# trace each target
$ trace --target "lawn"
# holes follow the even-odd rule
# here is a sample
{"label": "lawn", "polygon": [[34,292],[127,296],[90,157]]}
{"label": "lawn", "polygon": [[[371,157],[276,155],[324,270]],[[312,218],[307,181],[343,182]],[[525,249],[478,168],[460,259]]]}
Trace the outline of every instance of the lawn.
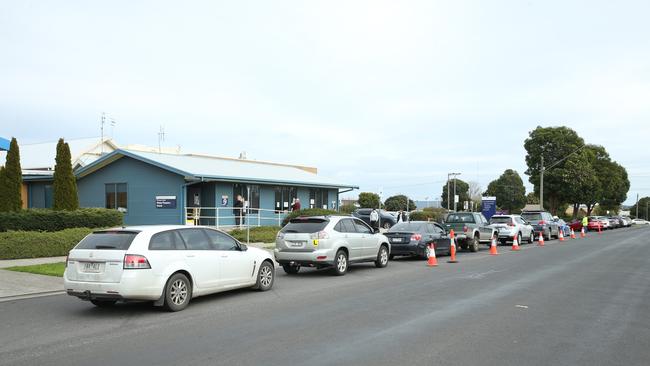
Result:
{"label": "lawn", "polygon": [[19,266],[6,268],[7,270],[37,274],[53,276],[62,277],[65,270],[65,265],[64,261],[59,263],[41,264],[37,265],[23,266]]}
{"label": "lawn", "polygon": [[[274,226],[264,226],[260,227],[250,227],[250,243],[275,243],[275,240],[280,227]],[[246,243],[246,229],[235,229],[230,232],[230,236],[231,235],[241,242]]]}

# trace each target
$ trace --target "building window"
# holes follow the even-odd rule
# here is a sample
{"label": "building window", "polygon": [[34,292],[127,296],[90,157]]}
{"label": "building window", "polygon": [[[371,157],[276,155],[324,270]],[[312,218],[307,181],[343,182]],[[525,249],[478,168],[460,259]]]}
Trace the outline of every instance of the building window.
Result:
{"label": "building window", "polygon": [[52,208],[53,204],[53,196],[52,185],[48,184],[44,186],[44,207],[47,208]]}
{"label": "building window", "polygon": [[319,208],[328,209],[328,189],[310,189],[310,208]]}
{"label": "building window", "polygon": [[[248,185],[236,183],[233,186],[233,203],[237,195],[241,195],[248,204],[248,205],[252,214],[257,214],[257,210],[260,206],[260,185]],[[250,197],[248,197],[248,191],[250,188]]]}
{"label": "building window", "polygon": [[105,207],[109,209],[117,209],[118,211],[126,213],[127,211],[127,187],[126,183],[110,183],[105,185],[105,195],[106,201]]}
{"label": "building window", "polygon": [[275,189],[275,208],[276,212],[289,211],[291,207],[293,200],[297,198],[297,187],[276,186]]}

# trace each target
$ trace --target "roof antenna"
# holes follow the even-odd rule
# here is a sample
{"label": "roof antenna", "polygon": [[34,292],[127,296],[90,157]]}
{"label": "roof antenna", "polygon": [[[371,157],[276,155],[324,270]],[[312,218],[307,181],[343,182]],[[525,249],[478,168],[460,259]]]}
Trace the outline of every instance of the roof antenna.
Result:
{"label": "roof antenna", "polygon": [[242,151],[239,156],[240,161],[241,160],[245,160],[247,159],[246,152],[247,151]]}
{"label": "roof antenna", "polygon": [[163,152],[162,151],[161,143],[165,140],[165,134],[164,127],[161,125],[159,129],[158,136],[158,141],[159,153]]}
{"label": "roof antenna", "polygon": [[103,155],[104,151],[103,152],[104,138],[104,126],[106,122],[106,116],[105,112],[102,112],[101,119],[101,128],[100,126],[101,132],[101,151],[100,149],[101,155]]}

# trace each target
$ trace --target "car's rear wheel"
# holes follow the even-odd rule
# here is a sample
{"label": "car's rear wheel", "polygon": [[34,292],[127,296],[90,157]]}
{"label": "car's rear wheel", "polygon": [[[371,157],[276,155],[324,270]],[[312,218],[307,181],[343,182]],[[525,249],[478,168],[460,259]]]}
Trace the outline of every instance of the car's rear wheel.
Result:
{"label": "car's rear wheel", "polygon": [[528,239],[528,243],[530,244],[534,243],[535,239],[534,233],[535,232],[531,231]]}
{"label": "car's rear wheel", "polygon": [[261,265],[258,272],[257,281],[254,289],[261,291],[266,291],[272,288],[274,281],[274,268],[270,263],[265,261]]}
{"label": "car's rear wheel", "polygon": [[188,306],[191,299],[191,285],[189,280],[183,273],[176,273],[168,280],[165,291],[165,303],[164,305],[167,310],[175,312],[183,310]]}
{"label": "car's rear wheel", "polygon": [[471,251],[469,252],[478,252],[479,250],[480,240],[478,235],[476,235],[472,238],[474,239],[469,243],[468,249]]}
{"label": "car's rear wheel", "polygon": [[334,269],[333,267],[334,274],[338,276],[342,276],[346,274],[348,267],[348,257],[345,251],[341,250],[339,250],[336,254],[334,264]]}
{"label": "car's rear wheel", "polygon": [[102,308],[111,307],[115,305],[117,301],[118,300],[100,300],[94,299],[96,300],[90,300],[91,303],[96,306]]}
{"label": "car's rear wheel", "polygon": [[388,250],[386,246],[385,245],[381,245],[377,255],[377,260],[376,258],[375,264],[377,268],[383,268],[387,266],[389,257]]}
{"label": "car's rear wheel", "polygon": [[284,264],[282,265],[284,272],[290,275],[292,275],[297,274],[300,270],[301,266],[298,264],[293,265],[289,264]]}
{"label": "car's rear wheel", "polygon": [[543,235],[545,240],[548,241],[552,240],[551,239],[551,229],[549,229],[548,234],[544,233]]}

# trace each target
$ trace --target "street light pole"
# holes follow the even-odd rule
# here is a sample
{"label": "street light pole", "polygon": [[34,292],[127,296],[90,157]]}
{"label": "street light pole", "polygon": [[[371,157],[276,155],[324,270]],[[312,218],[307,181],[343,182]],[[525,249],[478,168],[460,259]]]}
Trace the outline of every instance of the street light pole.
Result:
{"label": "street light pole", "polygon": [[544,163],[544,158],[542,155],[541,158],[540,179],[540,210],[544,210],[543,206],[544,198],[544,174],[545,170]]}
{"label": "street light pole", "polygon": [[462,173],[448,173],[447,187],[448,189],[448,201],[447,210],[449,213],[450,209],[450,177],[452,177],[453,175],[454,181],[454,196],[453,194],[454,202],[454,212],[456,212],[456,185],[456,177]]}

